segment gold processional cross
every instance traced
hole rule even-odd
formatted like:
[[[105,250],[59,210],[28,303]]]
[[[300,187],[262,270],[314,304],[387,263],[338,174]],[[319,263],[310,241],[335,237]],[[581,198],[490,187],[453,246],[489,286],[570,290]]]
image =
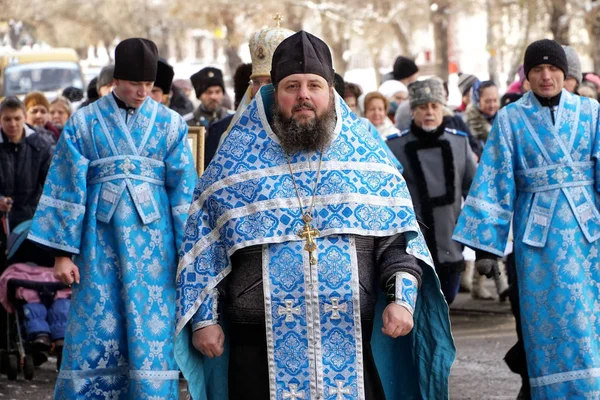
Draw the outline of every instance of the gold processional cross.
[[[306,241],[305,243],[304,250],[309,252],[309,259],[311,265],[317,265],[317,260],[313,252],[318,248],[314,239],[320,235],[320,233],[317,229],[313,228],[311,224],[312,218],[309,213],[305,213],[302,218],[304,222],[304,226],[302,230],[298,232],[298,236]]]

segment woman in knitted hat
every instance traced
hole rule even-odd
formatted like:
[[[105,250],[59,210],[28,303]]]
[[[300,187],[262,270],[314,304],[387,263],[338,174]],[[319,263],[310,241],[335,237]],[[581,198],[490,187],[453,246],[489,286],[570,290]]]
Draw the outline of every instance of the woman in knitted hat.
[[[26,109],[26,123],[53,142],[56,143],[61,133],[54,127],[50,121],[50,104],[47,98],[42,92],[35,91],[30,93],[25,97],[24,102]]]
[[[458,77],[458,87],[462,97],[461,105],[455,109],[455,113],[465,113],[467,106],[471,103],[470,92],[472,87],[474,83],[479,81],[476,76],[469,74],[459,72]]]

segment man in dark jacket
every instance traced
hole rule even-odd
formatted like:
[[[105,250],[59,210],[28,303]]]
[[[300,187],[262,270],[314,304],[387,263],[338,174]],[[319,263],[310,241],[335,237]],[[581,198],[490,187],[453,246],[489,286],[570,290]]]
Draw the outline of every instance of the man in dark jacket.
[[[53,144],[42,134],[25,124],[25,105],[15,97],[9,97],[0,104],[0,213],[8,216],[8,227],[12,229],[21,223],[33,218],[42,190],[53,152]],[[31,242],[25,241],[20,247],[18,252],[11,258],[11,262],[19,262],[30,261],[41,265],[45,265],[53,260],[48,261],[43,252],[37,251],[32,252],[28,250],[32,248],[38,250]],[[3,247],[6,242],[5,237],[0,239]],[[0,230],[0,235],[4,237],[4,231]]]
[[[48,140],[25,124],[26,113],[24,104],[15,97],[7,97],[0,105],[0,215],[8,217],[8,227],[13,228],[23,222],[32,218],[38,203],[49,167],[52,155],[52,145]],[[32,262],[42,265],[50,265],[45,253],[27,240],[19,247],[18,252],[11,258],[11,262]],[[0,228],[0,271],[4,269],[7,236],[5,230]],[[46,349],[50,343],[48,335],[44,334],[34,338],[34,343],[41,346],[41,350]],[[28,316],[26,324],[31,327],[31,323],[34,319]],[[66,321],[66,310],[63,310],[64,319]]]
[[[191,126],[203,126],[208,129],[211,124],[231,114],[227,109],[222,106],[223,97],[225,92],[225,87],[222,72],[216,68],[208,67],[199,71],[190,77],[196,93],[197,98],[202,102],[193,112],[183,116],[184,120]]]
[[[37,133],[25,125],[25,105],[15,97],[9,97],[0,104],[0,212],[10,212],[9,222],[12,227],[32,218],[39,200],[52,155],[51,150],[51,145]]]

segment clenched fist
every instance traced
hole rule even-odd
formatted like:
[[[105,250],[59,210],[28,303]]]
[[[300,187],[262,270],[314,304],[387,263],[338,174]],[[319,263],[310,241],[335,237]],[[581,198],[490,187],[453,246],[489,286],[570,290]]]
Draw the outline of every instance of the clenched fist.
[[[412,314],[405,308],[395,303],[390,303],[385,309],[382,316],[383,324],[382,332],[386,335],[395,338],[407,335],[412,330],[414,323]]]
[[[221,356],[224,349],[224,332],[219,324],[214,324],[194,331],[192,341],[194,347],[207,357],[212,358]]]
[[[79,270],[78,268],[69,257],[55,257],[55,261],[53,274],[55,278],[64,283],[70,285],[74,282],[79,284],[80,280]]]

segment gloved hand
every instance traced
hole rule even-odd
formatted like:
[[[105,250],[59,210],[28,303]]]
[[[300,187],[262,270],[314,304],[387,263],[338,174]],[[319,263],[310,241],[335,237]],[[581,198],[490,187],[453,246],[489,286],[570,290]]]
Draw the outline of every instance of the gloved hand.
[[[476,261],[475,265],[477,270],[480,275],[484,275],[488,278],[494,278],[500,276],[500,272],[498,263],[498,259],[485,258]]]

